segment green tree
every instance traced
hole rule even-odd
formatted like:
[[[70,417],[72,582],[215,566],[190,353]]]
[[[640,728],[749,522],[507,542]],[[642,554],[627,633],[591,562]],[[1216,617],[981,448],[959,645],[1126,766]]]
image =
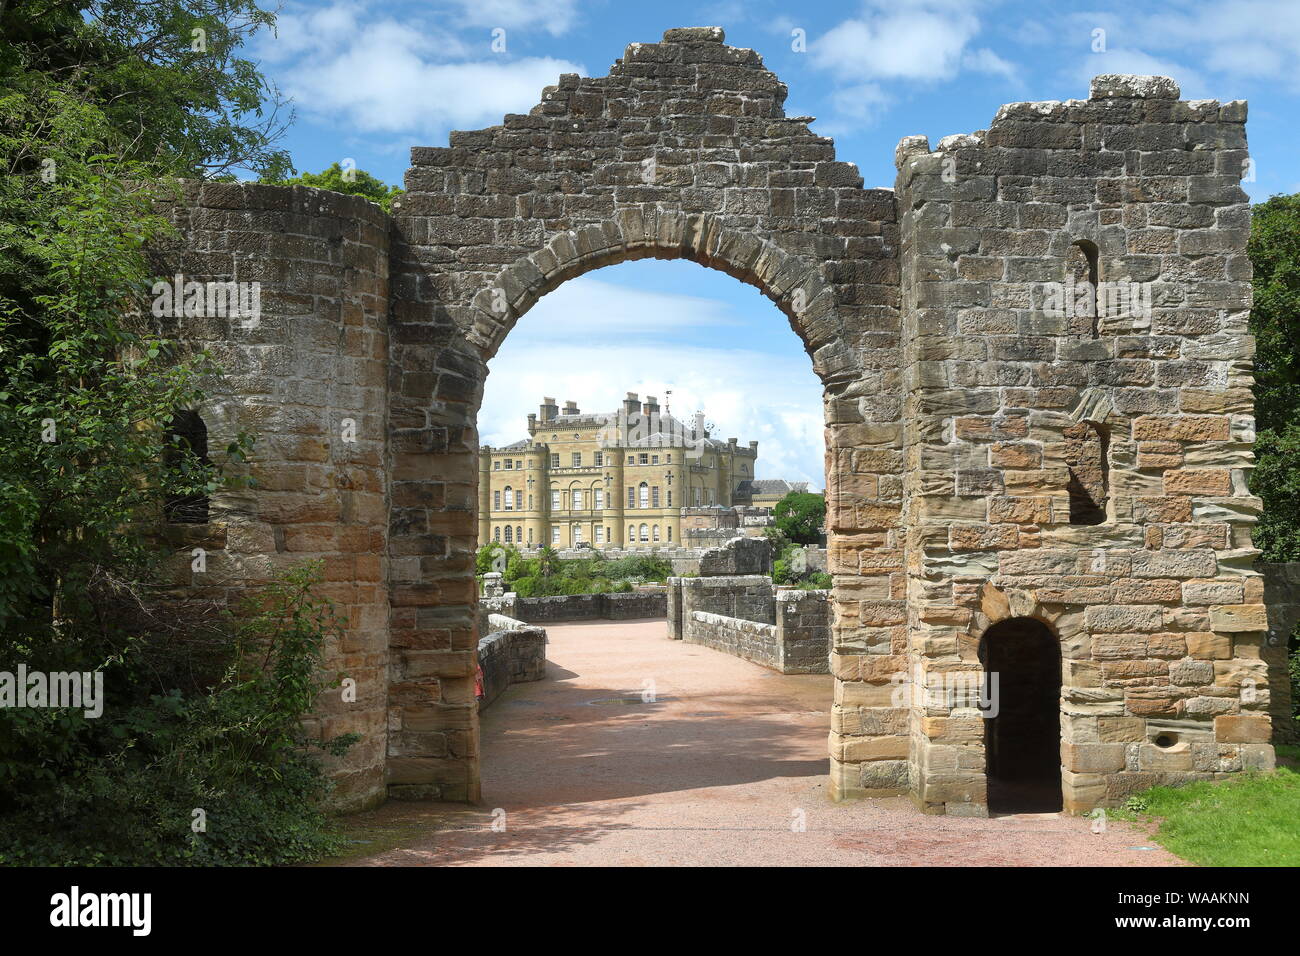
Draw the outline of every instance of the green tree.
[[[320,853],[319,771],[286,735],[315,697],[308,681],[331,626],[307,597],[314,578],[292,578],[262,595],[268,606],[244,619],[266,624],[252,633],[232,620],[218,629],[221,660],[237,670],[195,673],[179,684],[194,620],[173,627],[154,609],[156,563],[168,550],[153,529],[167,499],[201,496],[219,487],[220,473],[167,433],[174,411],[200,402],[203,379],[218,372],[204,355],[189,357],[146,325],[152,276],[147,249],[170,238],[171,228],[154,204],[169,197],[168,177],[227,174],[236,167],[275,174],[288,160],[274,145],[274,96],[250,62],[235,55],[241,40],[272,19],[249,0],[37,0],[0,6],[0,656],[8,669],[101,672],[107,701],[101,720],[64,710],[0,708],[0,862],[271,862],[303,859]],[[196,844],[187,818],[193,807],[220,808],[229,826]],[[250,643],[266,646],[257,676],[247,670]],[[249,447],[243,435],[225,451],[237,463]]]
[[[801,492],[790,492],[774,506],[773,513],[776,528],[792,541],[801,544],[814,544],[819,542],[825,521],[826,510],[825,497],[820,494]]]
[[[51,134],[60,121],[60,101],[77,100],[97,115],[94,131],[106,153],[148,165],[158,176],[214,176],[240,169],[275,177],[291,169],[287,152],[275,145],[294,116],[279,92],[240,51],[246,39],[273,26],[276,17],[253,0],[30,0],[0,5],[0,96],[23,100],[30,133],[19,152],[10,154],[12,166],[27,171],[58,154],[36,147],[59,144]]]
[[[1249,326],[1256,339],[1255,388],[1257,431],[1257,464],[1250,485],[1265,505],[1253,537],[1268,561],[1300,561],[1300,194],[1274,197],[1254,207],[1252,229],[1248,249],[1254,276],[1253,285],[1254,299]]]
[[[261,182],[278,185],[304,185],[367,198],[389,212],[393,200],[404,194],[404,189],[388,185],[364,170],[354,169],[345,170],[336,161],[320,173],[304,173],[291,177],[278,179],[264,177]]]

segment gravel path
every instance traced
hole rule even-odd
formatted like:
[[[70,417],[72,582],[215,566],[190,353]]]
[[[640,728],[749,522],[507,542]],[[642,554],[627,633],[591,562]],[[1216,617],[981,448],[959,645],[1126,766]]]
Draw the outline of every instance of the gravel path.
[[[482,716],[483,807],[398,802],[348,819],[357,852],[345,862],[354,865],[797,865],[825,866],[997,865],[1168,866],[1182,862],[1150,841],[1142,829],[1112,821],[1104,834],[1092,834],[1088,820],[1053,814],[1029,814],[987,819],[925,816],[902,798],[835,804],[826,795],[830,676],[784,676],[709,649],[666,640],[663,620],[551,625],[547,680],[512,687]],[[644,689],[654,690],[654,704],[640,699]]]

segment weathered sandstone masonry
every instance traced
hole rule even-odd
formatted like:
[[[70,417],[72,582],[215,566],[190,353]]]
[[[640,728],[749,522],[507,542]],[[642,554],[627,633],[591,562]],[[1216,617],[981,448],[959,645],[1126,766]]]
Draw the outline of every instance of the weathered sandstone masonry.
[[[163,318],[164,329],[196,349],[207,348],[227,374],[209,388],[210,399],[201,410],[214,460],[242,429],[258,434],[251,462],[230,469],[254,479],[255,487],[213,495],[207,525],[170,525],[178,540],[171,581],[194,596],[234,605],[245,589],[263,584],[277,571],[310,558],[323,561],[324,584],[319,593],[332,600],[348,624],[338,645],[327,648],[327,668],[356,680],[356,701],[345,703],[341,689],[324,694],[317,709],[316,728],[324,738],[357,732],[362,738],[333,769],[338,806],[352,809],[382,800],[389,706],[400,706],[389,680],[387,393],[390,221],[380,208],[362,199],[314,189],[186,183],[171,215],[184,241],[158,250],[160,274],[200,281],[260,282],[261,316],[224,315]],[[194,569],[193,548],[206,551],[202,572]]]
[[[1088,100],[1007,105],[985,130],[929,144],[918,136],[899,144],[896,190],[872,189],[803,118],[784,115],[785,88],[752,51],[725,46],[720,29],[669,30],[662,43],[633,44],[605,77],[562,76],[531,112],[412,153],[407,189],[391,220],[365,201],[307,190],[215,183],[189,189],[175,211],[184,241],[169,253],[188,278],[263,281],[261,324],[186,318],[180,334],[213,347],[229,374],[204,413],[214,454],[237,426],[259,430],[256,490],[213,497],[210,572],[179,584],[231,594],[295,557],[323,557],[331,593],[350,615],[347,637],[328,662],[357,679],[358,702],[321,701],[322,732],[360,731],[366,738],[340,770],[347,804],[394,796],[474,800],[479,796],[474,664],[479,632],[473,556],[477,531],[477,418],[490,358],[538,298],[575,276],[631,258],[687,258],[757,286],[787,317],[825,388],[828,570],[833,577],[831,784],[836,797],[909,792],[928,812],[987,812],[986,753],[979,715],[900,690],[900,677],[915,677],[924,691],[960,676],[980,678],[980,639],[995,622],[1029,616],[1050,626],[1063,666],[1059,712],[1062,792],[1071,811],[1117,802],[1134,788],[1272,765],[1269,712],[1281,674],[1266,673],[1264,592],[1249,534],[1260,504],[1247,490],[1253,438],[1247,200],[1238,183],[1246,158],[1244,102],[1181,101],[1171,80],[1100,76]],[[1150,307],[1095,317],[1053,305],[1048,288],[1090,282],[1136,284]]]
[[[668,638],[699,644],[742,658],[786,674],[824,674],[829,672],[830,629],[830,592],[775,588],[770,578],[759,574],[697,578],[670,578]]]
[[[545,677],[547,635],[545,629],[501,614],[488,614],[488,623],[483,629],[486,635],[478,642],[477,657],[482,676],[483,694],[478,700],[478,708],[480,712],[491,704],[510,684],[539,681]]]
[[[1046,622],[1059,638],[1062,663],[1061,778],[1067,810],[1115,803],[1137,788],[1271,765],[1268,676],[1261,655],[1267,623],[1249,530],[1260,504],[1247,490],[1253,436],[1247,200],[1238,183],[1246,162],[1245,103],[1180,102],[1177,87],[1165,77],[1096,77],[1089,100],[1003,106],[987,131],[945,138],[932,152],[922,137],[899,144],[897,189],[902,239],[905,373],[904,498],[907,636],[889,648],[891,662],[855,655],[838,672],[876,686],[882,671],[907,663],[924,687],[979,668],[979,637],[998,619],[1025,615]],[[844,790],[906,782],[924,809],[979,813],[986,804],[982,728],[943,706],[913,706],[906,724],[908,758],[852,769]],[[1043,299],[1046,284],[1089,274],[1100,283],[1150,283],[1152,309],[1093,317],[1052,314]],[[888,714],[867,698],[867,713]]]

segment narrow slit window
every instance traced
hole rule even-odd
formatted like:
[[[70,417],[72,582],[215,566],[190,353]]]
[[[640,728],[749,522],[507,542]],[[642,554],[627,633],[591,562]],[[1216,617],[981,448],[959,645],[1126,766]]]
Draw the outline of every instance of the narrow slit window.
[[[1098,247],[1090,240],[1078,240],[1072,246],[1067,269],[1071,287],[1072,307],[1066,313],[1072,317],[1072,330],[1080,334],[1087,330],[1094,339],[1099,338],[1100,328],[1098,314]]]
[[[199,414],[188,409],[175,412],[167,428],[168,442],[163,455],[164,465],[173,475],[191,483],[198,470],[209,466],[207,428]],[[166,522],[180,524],[206,524],[209,520],[209,499],[206,494],[168,495],[164,501],[164,514]]]
[[[1074,525],[1098,525],[1106,521],[1109,477],[1108,447],[1109,437],[1105,430],[1094,422],[1085,421],[1067,427],[1064,432],[1066,461],[1069,476],[1068,485],[1070,523]]]

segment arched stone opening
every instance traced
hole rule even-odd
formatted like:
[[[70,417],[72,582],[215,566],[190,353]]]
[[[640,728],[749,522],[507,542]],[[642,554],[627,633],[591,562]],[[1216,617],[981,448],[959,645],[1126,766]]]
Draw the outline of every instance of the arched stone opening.
[[[395,206],[394,295],[390,315],[390,657],[388,782],[390,796],[474,800],[479,796],[476,714],[472,679],[477,620],[473,552],[479,530],[477,417],[489,362],[520,317],[547,292],[596,268],[643,258],[688,259],[754,285],[788,317],[824,387],[829,569],[835,580],[836,678],[871,690],[836,696],[847,716],[832,727],[832,765],[837,796],[882,789],[859,773],[864,762],[886,756],[885,789],[903,789],[907,739],[903,710],[890,704],[880,662],[902,653],[900,354],[898,228],[892,192],[865,189],[855,166],[835,160],[833,143],[808,130],[809,117],[786,117],[782,106],[787,90],[753,51],[726,47],[720,29],[670,30],[660,44],[633,44],[605,77],[562,76],[528,115],[508,115],[500,127],[451,134],[449,147],[413,149],[406,194]],[[868,746],[883,735],[889,746]]]
[[[1061,657],[1058,639],[1049,626],[1033,617],[1012,617],[989,627],[980,639],[979,657],[984,673],[984,735],[988,812],[1055,812],[1062,809],[1060,754],[1061,726]]]

